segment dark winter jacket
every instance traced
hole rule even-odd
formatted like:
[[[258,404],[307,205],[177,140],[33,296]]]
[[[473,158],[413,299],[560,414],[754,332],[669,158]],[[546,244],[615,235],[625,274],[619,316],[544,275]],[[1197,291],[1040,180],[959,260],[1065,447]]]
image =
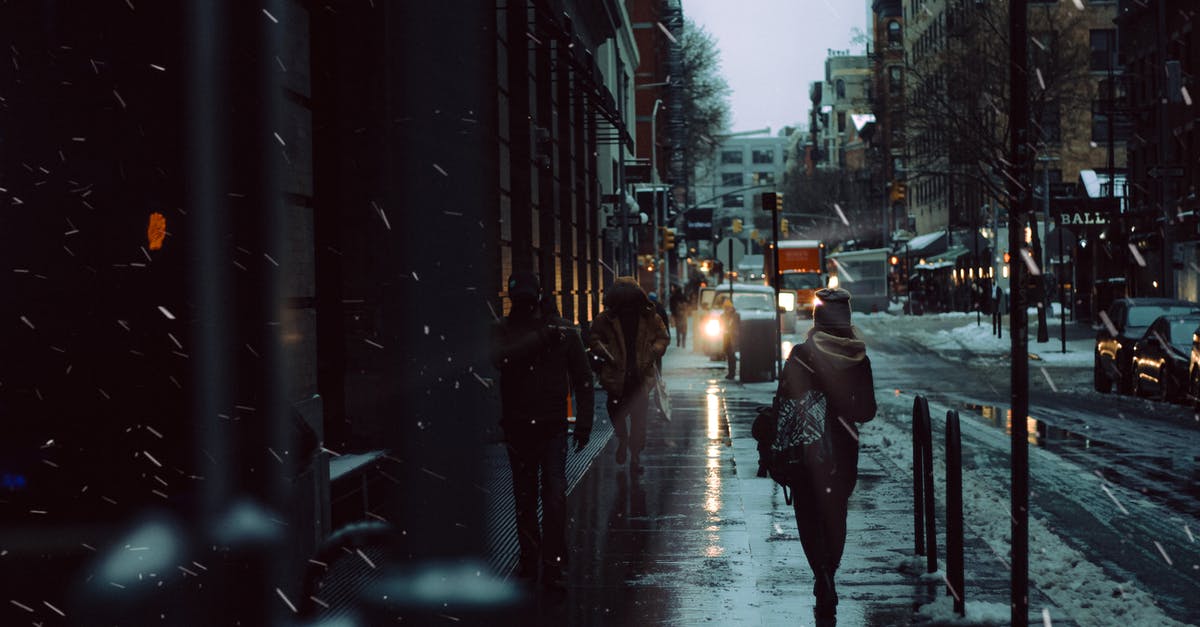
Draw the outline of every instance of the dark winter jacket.
[[[851,330],[852,337],[842,337],[815,330],[809,336],[807,341],[794,347],[785,363],[776,396],[774,407],[778,409],[782,399],[801,399],[807,391],[815,389],[824,392],[828,405],[825,433],[830,437],[833,450],[833,462],[820,470],[831,473],[836,472],[838,465],[850,471],[841,473],[852,481],[857,464],[857,446],[858,424],[872,419],[876,412],[873,378],[870,362],[856,328]],[[774,440],[774,433],[762,433],[763,437]]]
[[[666,328],[643,291],[632,279],[620,278],[607,290],[604,301],[605,309],[596,317],[591,326],[590,346],[594,354],[601,356],[605,361],[599,372],[599,383],[612,397],[619,398],[632,392],[626,389],[627,378],[640,384],[640,391],[647,392],[655,383],[655,366],[657,359],[665,353],[669,340]],[[637,329],[633,338],[626,338],[622,317],[637,320]],[[631,339],[634,352],[632,363],[634,372],[629,372],[627,365],[627,339]]]
[[[579,334],[566,320],[556,316],[540,316],[517,320],[510,316],[498,323],[493,330],[491,351],[493,364],[499,370],[502,407],[501,423],[506,429],[518,423],[522,426],[535,424],[566,428],[567,396],[574,391],[576,407],[576,435],[589,435],[593,425],[594,409],[593,378]]]
[[[669,331],[670,319],[664,306],[659,301],[652,304],[656,313],[662,321],[664,325],[664,328],[667,332],[669,341],[670,336]]]

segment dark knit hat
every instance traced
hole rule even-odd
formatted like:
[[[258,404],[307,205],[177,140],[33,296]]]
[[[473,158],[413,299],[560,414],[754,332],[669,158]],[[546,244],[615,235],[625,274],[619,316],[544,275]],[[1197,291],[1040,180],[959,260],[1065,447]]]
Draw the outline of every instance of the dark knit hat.
[[[540,282],[536,274],[529,272],[514,272],[510,277],[507,284],[510,298],[518,298],[523,296],[536,298],[539,294],[540,290]]]
[[[819,302],[814,309],[814,327],[846,328],[851,327],[850,293],[843,289],[837,288],[825,288],[815,292]]]

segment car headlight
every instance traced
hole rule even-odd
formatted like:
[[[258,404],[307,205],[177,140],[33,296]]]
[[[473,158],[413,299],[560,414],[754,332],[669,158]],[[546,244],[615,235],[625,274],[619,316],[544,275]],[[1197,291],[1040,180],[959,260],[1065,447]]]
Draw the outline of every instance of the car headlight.
[[[722,335],[721,322],[717,319],[710,319],[705,324],[704,330],[707,335],[711,337],[717,337]]]

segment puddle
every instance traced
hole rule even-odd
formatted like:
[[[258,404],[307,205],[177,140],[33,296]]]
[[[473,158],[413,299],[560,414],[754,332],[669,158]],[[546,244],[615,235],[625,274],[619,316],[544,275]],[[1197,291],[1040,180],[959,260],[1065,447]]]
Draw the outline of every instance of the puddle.
[[[1107,447],[1106,443],[1094,439],[1088,435],[1050,425],[1030,415],[1026,420],[1029,443],[1050,450],[1061,448],[1093,449]],[[960,417],[972,417],[998,428],[1003,427],[1006,434],[1012,435],[1012,413],[1011,409],[975,404],[965,404],[958,407]]]
[[[1200,513],[1200,457],[1194,456],[1176,457],[1158,452],[1127,448],[1117,444],[1098,440],[1089,435],[1051,425],[1030,415],[1027,419],[1028,442],[1033,445],[1091,465],[1100,464],[1095,472],[1106,480],[1162,500],[1174,509],[1195,515]],[[1003,430],[1009,436],[1012,432],[1012,409],[976,404],[956,404],[961,419],[973,419]]]

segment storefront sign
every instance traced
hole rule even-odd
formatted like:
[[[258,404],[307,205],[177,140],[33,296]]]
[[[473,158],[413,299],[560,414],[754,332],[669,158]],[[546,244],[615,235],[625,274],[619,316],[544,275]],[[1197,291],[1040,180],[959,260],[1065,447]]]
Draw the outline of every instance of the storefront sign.
[[[1058,215],[1058,223],[1065,226],[1072,225],[1104,225],[1109,223],[1108,214],[1104,212],[1084,211],[1080,212],[1064,212]]]
[[[1055,217],[1058,224],[1064,226],[1103,226],[1109,224],[1114,217],[1119,214],[1119,198],[1076,198],[1064,199],[1054,198],[1051,202],[1051,210]]]

